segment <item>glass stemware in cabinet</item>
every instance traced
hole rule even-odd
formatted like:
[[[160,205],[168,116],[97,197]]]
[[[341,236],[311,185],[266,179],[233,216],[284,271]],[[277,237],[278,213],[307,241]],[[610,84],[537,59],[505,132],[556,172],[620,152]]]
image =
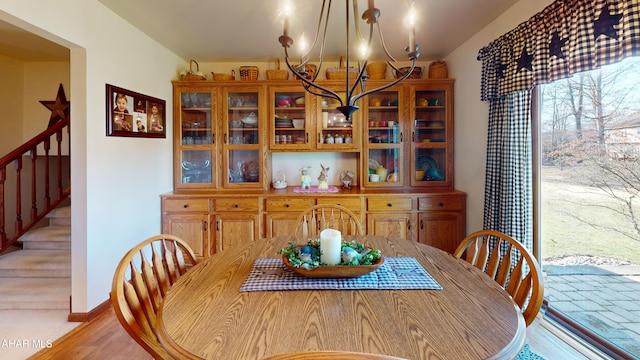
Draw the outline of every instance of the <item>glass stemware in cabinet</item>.
[[[212,181],[212,173],[213,169],[211,151],[201,150],[183,150],[181,153],[181,184],[210,184]]]
[[[258,184],[261,180],[261,171],[259,153],[257,150],[232,150],[229,155],[229,183],[251,183]]]
[[[175,180],[178,188],[198,188],[215,186],[215,179],[213,175],[216,168],[214,153],[215,153],[215,136],[212,119],[212,92],[188,90],[180,93],[180,102],[176,130],[179,134],[176,145],[180,148],[179,154],[180,158],[175,168]]]
[[[213,143],[214,135],[212,126],[211,111],[211,93],[201,92],[183,92],[181,95],[182,104],[181,105],[181,145],[209,145]]]

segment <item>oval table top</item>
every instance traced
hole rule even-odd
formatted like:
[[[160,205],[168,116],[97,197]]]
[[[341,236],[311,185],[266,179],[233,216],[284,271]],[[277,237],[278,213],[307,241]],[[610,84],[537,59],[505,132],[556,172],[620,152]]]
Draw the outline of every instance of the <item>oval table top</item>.
[[[513,359],[524,345],[526,329],[523,317],[514,303],[503,289],[483,273],[466,262],[438,249],[412,241],[370,236],[357,236],[356,241],[380,249],[384,257],[413,256],[441,286],[442,290],[303,290],[240,292],[240,288],[247,277],[256,258],[278,258],[277,252],[295,238],[289,237],[260,240],[228,249],[214,255],[198,264],[179,280],[168,293],[158,313],[158,337],[168,351],[177,358],[232,359],[260,359],[278,354],[306,350],[336,350],[383,354],[409,359]]]

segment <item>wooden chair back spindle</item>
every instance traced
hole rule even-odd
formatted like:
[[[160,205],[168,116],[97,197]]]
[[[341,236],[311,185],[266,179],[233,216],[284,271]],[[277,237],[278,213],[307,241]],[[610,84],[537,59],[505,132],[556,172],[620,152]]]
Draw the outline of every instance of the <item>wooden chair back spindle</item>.
[[[535,320],[543,301],[544,291],[542,274],[538,262],[528,250],[519,242],[507,235],[493,230],[480,230],[469,235],[463,240],[454,253],[456,257],[462,258],[482,271],[503,287],[522,311],[527,327]]]
[[[358,217],[351,210],[339,205],[325,205],[323,204],[310,207],[300,214],[296,221],[295,236],[318,237],[321,231],[328,228],[339,230],[344,235],[364,235],[363,227]]]
[[[167,292],[176,281],[192,266],[196,264],[195,254],[186,242],[172,235],[162,234],[147,239],[137,245],[126,253],[117,267],[114,275],[110,297],[118,320],[131,337],[156,359],[173,359],[160,344],[155,333],[157,312]]]

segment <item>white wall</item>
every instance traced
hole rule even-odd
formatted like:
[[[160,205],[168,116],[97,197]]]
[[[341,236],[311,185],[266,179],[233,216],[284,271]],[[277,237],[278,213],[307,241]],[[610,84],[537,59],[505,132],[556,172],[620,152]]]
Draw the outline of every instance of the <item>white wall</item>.
[[[488,117],[488,104],[480,101],[480,90],[481,64],[477,59],[478,51],[489,43],[517,26],[553,2],[552,0],[521,0],[488,26],[483,29],[444,59],[448,65],[449,76],[456,79],[454,91],[455,145],[454,153],[455,163],[455,187],[468,193],[467,204],[467,233],[481,229],[483,225],[483,220],[485,169]]]
[[[2,114],[0,114],[0,158],[21,144],[22,134],[22,116],[23,110],[21,106],[15,106],[23,103],[23,96],[22,85],[24,77],[24,67],[22,62],[5,56],[0,55],[0,77],[2,84],[0,87],[0,109],[2,109]]]
[[[70,63],[68,62],[28,62],[24,63],[24,99],[22,104],[23,110],[23,142],[33,137],[46,129],[51,115],[51,111],[39,102],[42,100],[47,101],[52,101],[56,100],[59,85],[62,84],[65,92],[65,96],[69,99],[69,93]]]
[[[71,104],[72,155],[72,312],[82,313],[90,310],[107,300],[115,267],[125,251],[145,238],[160,232],[160,203],[158,195],[172,190],[172,116],[168,110],[167,139],[105,137],[106,108],[105,103],[105,83],[111,84],[151,96],[167,100],[167,110],[173,107],[171,81],[177,77],[177,69],[185,68],[185,62],[118,17],[96,0],[61,0],[54,2],[27,0],[4,2],[0,5],[0,20],[6,21],[71,49],[71,70],[69,87],[64,89]],[[46,98],[54,95],[58,88],[46,90]]]

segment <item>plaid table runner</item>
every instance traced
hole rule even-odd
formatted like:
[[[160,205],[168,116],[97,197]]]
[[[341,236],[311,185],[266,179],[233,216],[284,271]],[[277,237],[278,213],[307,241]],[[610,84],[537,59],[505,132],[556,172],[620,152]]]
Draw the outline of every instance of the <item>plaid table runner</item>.
[[[256,259],[248,276],[240,289],[241,292],[286,290],[319,290],[323,289],[338,290],[373,289],[425,289],[442,290],[442,287],[424,269],[413,257],[385,257],[385,262],[380,268],[368,274],[354,278],[337,278],[333,279],[317,278],[309,278],[296,274],[285,267],[281,258],[260,258]]]

